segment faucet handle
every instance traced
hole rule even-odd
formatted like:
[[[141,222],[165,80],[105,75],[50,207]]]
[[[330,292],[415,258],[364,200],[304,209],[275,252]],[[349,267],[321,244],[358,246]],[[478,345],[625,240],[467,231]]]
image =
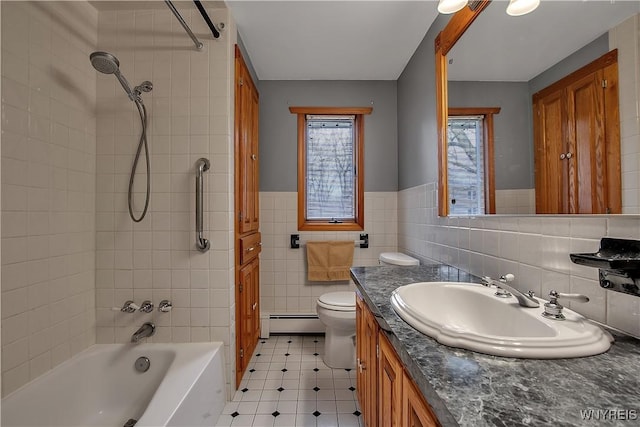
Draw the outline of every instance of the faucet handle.
[[[515,276],[513,274],[509,273],[500,277],[500,280],[504,282],[511,282],[515,280]]]
[[[172,308],[172,303],[168,300],[163,300],[159,303],[158,310],[158,311],[163,312],[170,312]]]
[[[550,298],[550,302],[555,303],[559,297],[560,298],[567,299],[583,303],[589,302],[590,300],[586,295],[573,293],[574,294],[564,293],[560,293],[552,289],[549,294]]]
[[[544,304],[544,312],[541,314],[545,317],[555,320],[564,320],[565,316],[563,315],[562,311],[564,307],[557,302],[558,298],[568,299],[584,303],[589,301],[589,299],[586,295],[578,294],[571,294],[559,293],[555,290],[551,290],[549,294],[549,302]]]
[[[139,306],[132,301],[131,300],[127,300],[123,305],[121,308],[116,307],[112,307],[111,310],[114,311],[120,311],[126,313],[133,313],[141,307]]]
[[[144,300],[139,310],[140,312],[149,313],[150,313],[153,311],[154,307],[153,303],[151,301],[147,300]]]

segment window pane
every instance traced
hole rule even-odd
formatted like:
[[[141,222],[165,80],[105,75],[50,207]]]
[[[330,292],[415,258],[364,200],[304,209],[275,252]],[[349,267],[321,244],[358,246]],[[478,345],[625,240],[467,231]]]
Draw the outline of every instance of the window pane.
[[[485,213],[485,181],[483,135],[483,117],[450,117],[448,123],[448,184],[450,211],[450,215],[476,215]]]
[[[307,173],[306,182],[307,207],[306,218],[310,220],[355,219],[355,206],[354,191],[355,185],[354,162],[354,116],[327,116],[323,117],[307,117],[306,140],[307,151],[306,156],[307,162],[306,169]]]

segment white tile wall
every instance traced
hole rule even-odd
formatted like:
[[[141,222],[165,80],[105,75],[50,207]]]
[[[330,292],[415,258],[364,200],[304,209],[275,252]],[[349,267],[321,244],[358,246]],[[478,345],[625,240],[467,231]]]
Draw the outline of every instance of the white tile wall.
[[[523,215],[535,213],[535,189],[514,189],[510,190],[495,190],[495,200],[496,214],[518,214]]]
[[[97,44],[97,12],[87,2],[14,2],[2,1],[2,319],[2,395],[9,393],[95,342],[95,295],[94,272],[95,242],[95,160],[96,146],[95,91],[96,77],[87,59]]]
[[[119,58],[121,71],[133,86],[146,79],[153,82],[153,92],[142,94],[149,113],[148,139],[151,158],[151,200],[147,218],[136,224],[128,217],[127,192],[130,170],[140,133],[140,123],[137,111],[113,76],[97,74],[97,103],[98,109],[96,194],[96,298],[97,338],[98,343],[128,342],[132,334],[144,321],[152,320],[157,327],[153,342],[223,341],[225,345],[228,378],[234,378],[235,311],[233,285],[233,66],[236,29],[226,9],[208,11],[214,22],[225,22],[226,28],[219,39],[212,39],[205,22],[192,4],[185,3],[180,13],[205,45],[199,52],[168,8],[118,11],[101,11],[99,15],[98,48],[112,53]],[[195,162],[201,157],[209,158],[212,167],[205,175],[205,207],[204,236],[211,240],[211,249],[203,254],[195,250]],[[174,308],[171,313],[129,314],[111,311],[129,299],[139,303],[147,299],[157,305],[163,299],[171,300]],[[141,159],[136,177],[135,204],[139,213],[144,202],[145,164]]]
[[[487,216],[475,218],[441,218],[437,216],[436,184],[432,183],[398,192],[398,245],[401,251],[453,265],[478,276],[488,275],[493,277],[512,272],[516,277],[515,287],[523,291],[531,290],[545,299],[550,290],[586,294],[591,300],[588,304],[566,303],[568,307],[592,319],[640,337],[640,298],[604,290],[599,286],[597,269],[572,264],[568,254],[575,252],[592,252],[597,251],[601,237],[614,237],[640,240],[640,217],[636,216],[504,216]]]
[[[622,163],[623,213],[640,214],[640,143],[640,105],[638,101],[638,95],[640,91],[640,13],[628,19],[613,29],[609,31],[609,49],[618,49],[620,118],[620,128]]]
[[[299,234],[302,242],[313,240],[358,240],[360,232],[297,232],[297,192],[260,192],[261,231],[262,235],[261,274],[261,307],[263,314],[272,313],[316,313],[316,300],[323,293],[350,289],[352,285],[347,282],[329,282],[325,284],[307,281],[306,253],[304,246],[298,249],[290,249],[290,234]],[[397,251],[397,192],[366,192],[365,197],[365,232],[369,234],[369,248],[355,247],[353,266],[369,266],[378,264],[378,257],[381,252]]]

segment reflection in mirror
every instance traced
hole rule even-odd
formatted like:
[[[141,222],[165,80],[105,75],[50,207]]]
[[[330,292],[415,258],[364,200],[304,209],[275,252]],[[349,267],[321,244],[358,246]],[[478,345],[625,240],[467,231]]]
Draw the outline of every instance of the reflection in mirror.
[[[495,211],[486,203],[488,186],[483,184],[484,191],[468,191],[479,199],[484,199],[484,210],[466,212],[454,208],[453,201],[460,206],[460,197],[452,197],[451,187],[447,193],[447,214],[474,215],[485,213],[512,214],[549,213],[611,213],[607,204],[598,211],[590,204],[588,209],[570,208],[568,195],[566,209],[553,211],[536,206],[536,186],[542,178],[540,168],[533,150],[536,142],[545,138],[534,139],[534,111],[532,101],[533,95],[607,53],[611,44],[609,31],[627,18],[640,12],[640,2],[612,2],[607,1],[571,2],[543,2],[537,10],[526,16],[514,18],[505,14],[502,2],[493,1],[478,17],[447,54],[448,82],[448,108],[500,107],[501,111],[494,119],[494,155],[491,159],[495,164]],[[566,156],[557,173],[567,175],[567,182],[553,185],[575,189],[573,199],[577,200],[579,192],[577,167],[578,159],[571,149],[562,149],[559,153]],[[589,158],[590,168],[583,167],[581,171],[593,170],[594,181],[603,181],[602,156]],[[609,169],[619,171],[620,155]],[[538,199],[548,197],[538,189]],[[453,182],[450,176],[444,188],[450,187]],[[613,192],[622,193],[617,183]],[[620,120],[615,120],[617,133]],[[588,156],[582,155],[583,162]],[[572,154],[566,159],[567,152]]]

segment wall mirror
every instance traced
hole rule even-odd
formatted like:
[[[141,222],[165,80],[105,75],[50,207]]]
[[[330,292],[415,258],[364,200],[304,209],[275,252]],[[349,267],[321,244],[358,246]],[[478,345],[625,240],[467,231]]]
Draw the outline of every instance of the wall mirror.
[[[447,26],[436,39],[436,55],[439,180],[439,216],[456,215],[559,213],[608,213],[606,209],[600,212],[581,210],[552,212],[536,209],[536,182],[545,176],[558,175],[547,170],[536,175],[537,168],[534,149],[538,140],[534,141],[534,108],[532,96],[587,64],[606,55],[609,50],[608,31],[629,17],[640,13],[640,2],[578,1],[543,2],[533,13],[515,18],[505,13],[506,2],[475,1],[451,17]],[[477,136],[485,145],[492,136],[493,152],[487,148],[482,151],[468,141]],[[575,154],[559,150],[558,159],[563,153],[565,164],[576,160]],[[474,188],[462,186],[462,192],[452,191],[461,180],[473,182]],[[471,207],[463,200],[465,196],[475,200],[482,199],[484,205]],[[480,176],[460,178],[456,173],[456,169]],[[610,169],[616,169],[620,176],[620,154]],[[616,124],[613,132],[619,132],[619,117],[608,122]],[[477,112],[482,110],[493,111],[488,117]],[[480,163],[480,168],[467,164],[471,160]],[[486,128],[488,119],[492,123],[491,135]],[[601,61],[610,61],[617,51]],[[489,182],[493,187],[493,192],[488,191]],[[617,183],[618,194],[623,194]],[[538,191],[539,198],[544,192]],[[556,183],[552,187],[563,186]]]

